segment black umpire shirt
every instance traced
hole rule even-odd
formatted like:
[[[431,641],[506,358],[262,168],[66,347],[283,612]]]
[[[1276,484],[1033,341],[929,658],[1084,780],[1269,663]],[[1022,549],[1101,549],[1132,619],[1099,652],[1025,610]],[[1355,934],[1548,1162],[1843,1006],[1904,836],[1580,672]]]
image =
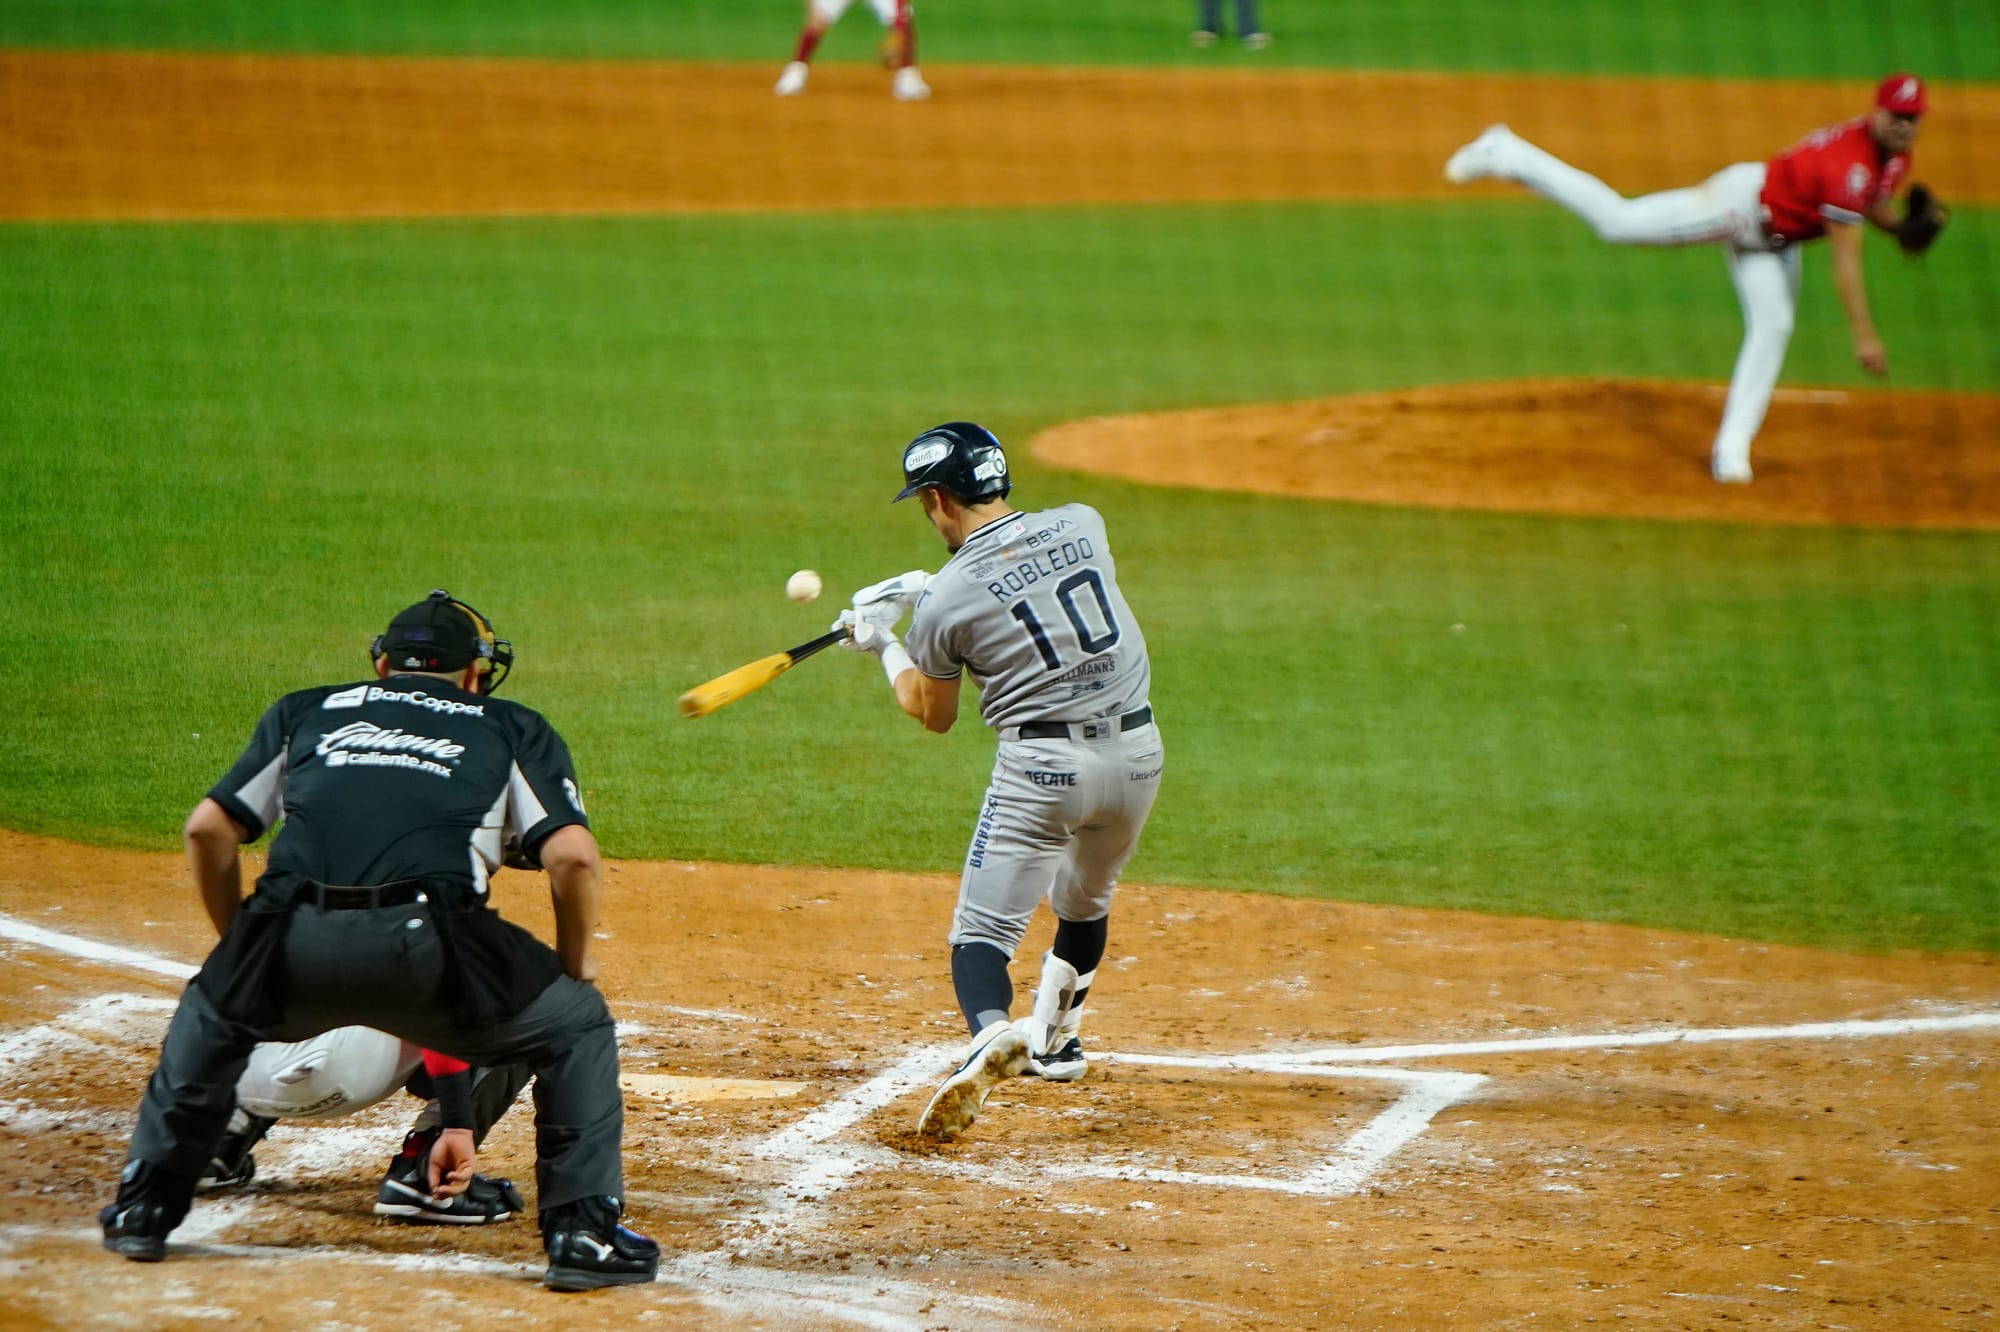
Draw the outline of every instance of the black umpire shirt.
[[[589,826],[568,749],[554,728],[535,711],[510,701],[474,694],[432,677],[392,676],[386,680],[316,687],[286,695],[264,713],[247,750],[209,795],[255,838],[283,819],[269,852],[269,872],[336,886],[373,886],[415,879],[459,885],[483,897],[489,876],[513,850],[533,861],[543,839],[565,825]]]

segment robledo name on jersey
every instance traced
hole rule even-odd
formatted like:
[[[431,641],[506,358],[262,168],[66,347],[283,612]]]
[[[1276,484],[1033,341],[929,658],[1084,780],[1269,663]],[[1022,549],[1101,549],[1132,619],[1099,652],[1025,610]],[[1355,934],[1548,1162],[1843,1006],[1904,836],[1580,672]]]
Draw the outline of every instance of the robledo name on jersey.
[[[1095,559],[1095,548],[1087,536],[1079,536],[1034,553],[997,574],[987,584],[987,590],[1003,604],[1032,586],[1064,569]],[[1012,557],[1012,552],[1003,552],[1002,558]]]

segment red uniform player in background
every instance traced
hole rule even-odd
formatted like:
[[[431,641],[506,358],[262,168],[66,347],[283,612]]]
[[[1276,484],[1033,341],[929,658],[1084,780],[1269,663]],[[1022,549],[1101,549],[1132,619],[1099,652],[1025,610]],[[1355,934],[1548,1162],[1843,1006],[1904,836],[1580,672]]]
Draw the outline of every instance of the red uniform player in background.
[[[1724,247],[1745,320],[1745,336],[1733,372],[1721,425],[1712,447],[1711,474],[1720,483],[1750,482],[1750,447],[1774,394],[1794,322],[1801,270],[1800,244],[1826,236],[1832,253],[1835,285],[1852,331],[1855,358],[1870,375],[1887,374],[1886,349],[1870,315],[1862,268],[1862,222],[1867,221],[1894,235],[1901,228],[1891,200],[1910,177],[1910,151],[1927,108],[1927,89],[1915,75],[1897,73],[1882,80],[1869,113],[1816,131],[1769,161],[1728,166],[1698,186],[1627,199],[1597,179],[1513,134],[1503,125],[1490,128],[1451,157],[1444,174],[1455,184],[1489,177],[1517,181],[1581,217],[1607,242],[1665,247],[1713,242]]]
[[[887,32],[882,49],[883,64],[894,71],[891,94],[899,100],[911,101],[927,99],[931,93],[916,65],[916,44],[912,0],[868,0],[878,19]],[[810,61],[824,35],[848,9],[852,0],[806,0],[806,16],[792,61],[786,65],[773,91],[780,96],[792,96],[804,92],[808,80]]]

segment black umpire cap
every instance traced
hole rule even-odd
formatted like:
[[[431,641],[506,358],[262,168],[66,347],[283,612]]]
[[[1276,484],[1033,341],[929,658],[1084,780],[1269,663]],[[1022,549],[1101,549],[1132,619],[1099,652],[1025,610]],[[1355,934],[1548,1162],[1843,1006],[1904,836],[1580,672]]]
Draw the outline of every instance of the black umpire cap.
[[[894,497],[897,502],[927,488],[939,488],[967,505],[1006,498],[1011,488],[1007,459],[997,438],[985,428],[972,422],[958,421],[941,424],[918,435],[903,451],[904,488]]]
[[[435,589],[424,600],[399,612],[372,645],[371,656],[377,659],[388,657],[390,669],[443,673],[459,671],[480,662],[480,692],[491,693],[510,671],[513,658],[512,643],[498,638],[484,615],[443,589]]]

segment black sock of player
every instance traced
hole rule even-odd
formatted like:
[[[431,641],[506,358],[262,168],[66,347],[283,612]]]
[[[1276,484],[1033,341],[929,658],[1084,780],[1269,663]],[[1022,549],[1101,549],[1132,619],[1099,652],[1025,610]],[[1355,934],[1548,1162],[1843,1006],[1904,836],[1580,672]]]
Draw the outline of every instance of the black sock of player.
[[[1008,971],[1009,956],[990,944],[973,943],[953,946],[952,952],[952,975],[955,993],[973,1036],[995,1021],[1006,1021],[1010,1014],[1014,987]]]

